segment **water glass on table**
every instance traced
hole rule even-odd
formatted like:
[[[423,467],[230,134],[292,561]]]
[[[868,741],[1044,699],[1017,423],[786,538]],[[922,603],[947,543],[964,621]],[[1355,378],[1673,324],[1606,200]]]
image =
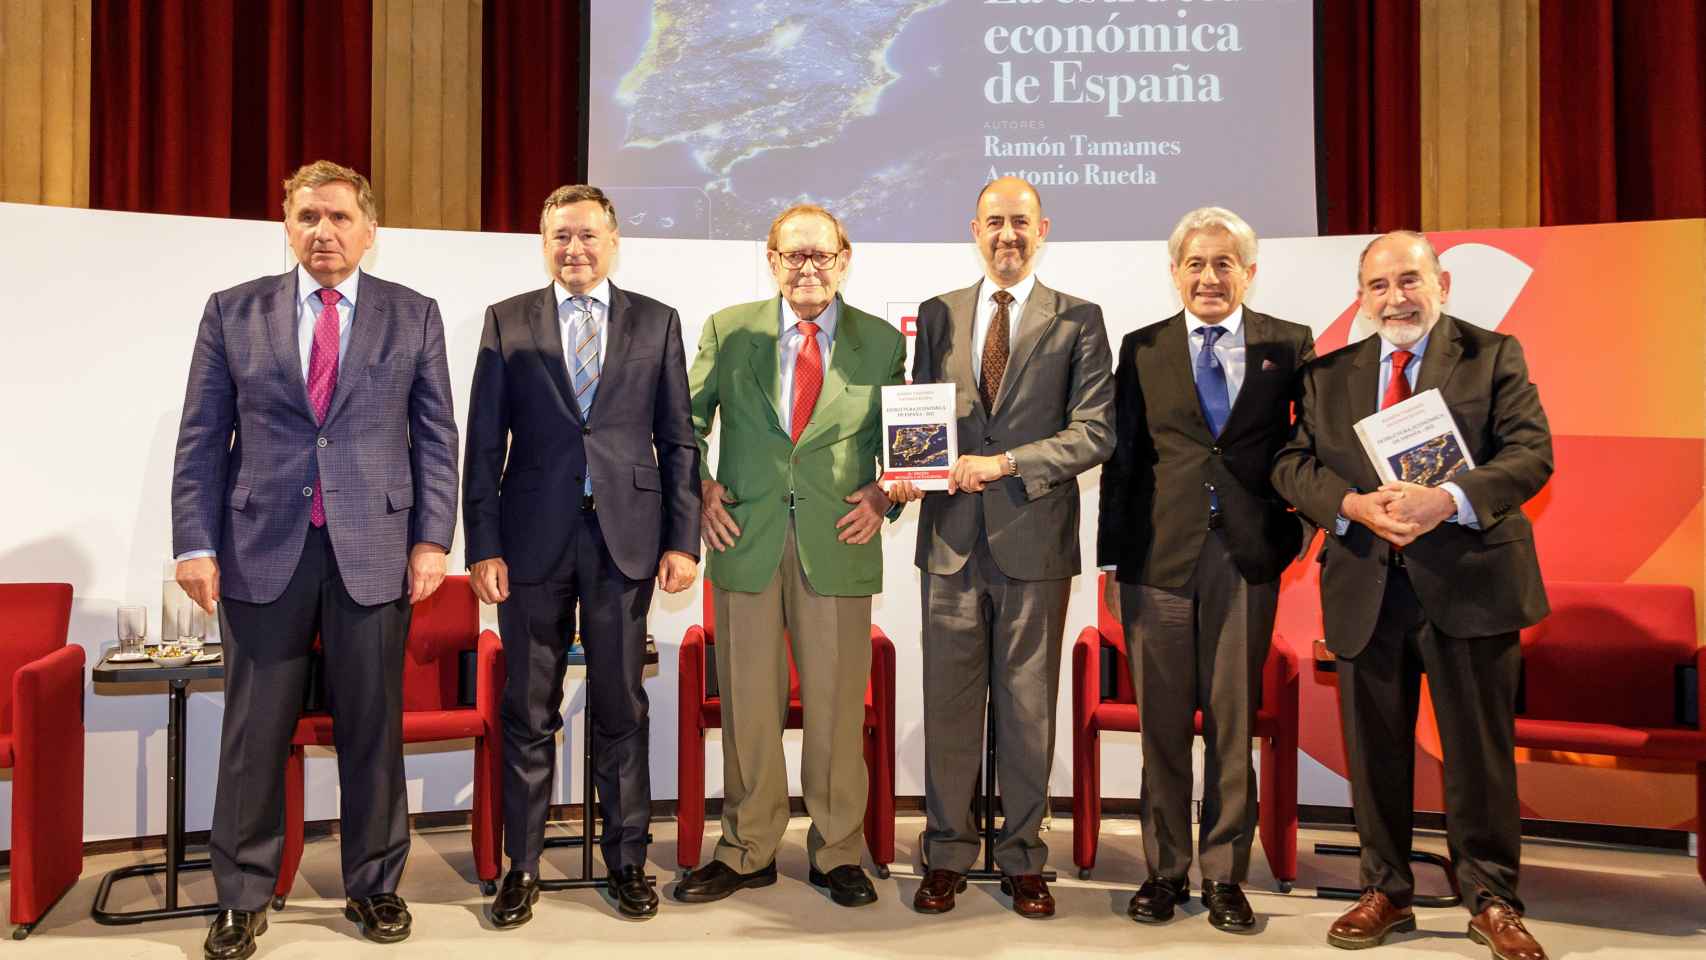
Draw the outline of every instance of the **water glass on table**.
[[[117,623],[116,627],[119,653],[130,659],[142,654],[147,632],[147,608],[141,605],[123,604],[117,608]]]

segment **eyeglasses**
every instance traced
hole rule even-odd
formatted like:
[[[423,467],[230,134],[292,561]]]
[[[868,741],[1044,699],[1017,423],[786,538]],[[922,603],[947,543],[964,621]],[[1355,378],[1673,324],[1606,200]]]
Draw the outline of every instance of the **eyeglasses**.
[[[789,252],[773,251],[789,269],[798,269],[804,266],[808,258],[818,270],[828,270],[839,258],[839,252],[806,251],[797,251]]]

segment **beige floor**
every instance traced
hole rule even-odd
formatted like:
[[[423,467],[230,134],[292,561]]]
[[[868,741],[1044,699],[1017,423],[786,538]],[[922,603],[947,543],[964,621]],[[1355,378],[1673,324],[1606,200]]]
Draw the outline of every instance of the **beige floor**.
[[[290,903],[260,940],[260,958],[583,957],[793,958],[876,957],[1068,957],[1138,952],[1158,958],[1345,957],[1322,942],[1326,928],[1344,905],[1310,898],[1313,885],[1354,880],[1354,862],[1310,853],[1315,841],[1347,842],[1348,833],[1326,830],[1303,831],[1299,886],[1291,895],[1276,894],[1259,852],[1249,888],[1259,919],[1256,935],[1240,937],[1215,931],[1196,904],[1167,926],[1145,928],[1126,919],[1124,909],[1139,870],[1140,847],[1134,821],[1108,821],[1096,877],[1081,883],[1070,868],[1070,824],[1059,820],[1047,838],[1063,878],[1054,886],[1060,914],[1050,922],[1020,920],[992,886],[974,886],[950,915],[924,918],[907,907],[917,882],[911,857],[922,821],[909,817],[898,828],[900,860],[891,879],[878,882],[879,904],[854,910],[838,908],[805,882],[804,821],[795,820],[780,858],[784,879],[774,887],[741,893],[719,904],[687,906],[667,899],[674,880],[674,824],[658,823],[653,851],[666,895],[659,917],[643,924],[620,920],[599,891],[546,894],[529,926],[500,932],[491,929],[475,886],[465,830],[441,830],[417,835],[402,892],[416,917],[413,938],[387,948],[365,942],[343,918],[336,840],[311,843]],[[1529,925],[1554,957],[1628,958],[1706,956],[1706,893],[1693,860],[1684,855],[1532,842],[1524,848],[1523,890],[1530,909]],[[200,918],[130,927],[102,927],[89,920],[88,910],[102,872],[143,857],[127,854],[90,858],[84,878],[27,941],[0,945],[4,957],[198,958],[206,921]],[[1420,931],[1393,939],[1371,958],[1488,956],[1464,937],[1464,910],[1420,910]],[[144,881],[132,881],[113,907],[145,906],[153,894]],[[212,894],[207,874],[193,874],[185,894],[197,900]],[[547,859],[558,868],[577,871],[579,853],[563,849]],[[1443,839],[1429,834],[1418,845],[1438,851]]]

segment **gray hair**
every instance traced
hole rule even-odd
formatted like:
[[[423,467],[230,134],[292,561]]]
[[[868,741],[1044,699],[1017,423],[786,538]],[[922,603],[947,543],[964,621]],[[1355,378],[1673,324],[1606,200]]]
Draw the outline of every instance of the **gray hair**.
[[[1356,282],[1357,288],[1361,288],[1362,279],[1361,272],[1369,252],[1376,244],[1389,239],[1404,239],[1419,242],[1423,245],[1437,279],[1443,272],[1442,265],[1436,251],[1424,233],[1410,230],[1394,230],[1376,237],[1365,246],[1358,258]]]
[[[1170,262],[1176,265],[1179,261],[1180,253],[1189,235],[1197,230],[1218,229],[1227,231],[1235,241],[1240,261],[1246,267],[1256,262],[1258,243],[1254,230],[1241,217],[1226,208],[1208,206],[1195,209],[1187,213],[1178,221],[1168,240],[1168,250]]]

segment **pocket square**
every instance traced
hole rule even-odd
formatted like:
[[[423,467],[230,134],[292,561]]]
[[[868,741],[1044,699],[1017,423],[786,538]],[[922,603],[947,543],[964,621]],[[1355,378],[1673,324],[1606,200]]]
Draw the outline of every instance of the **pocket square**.
[[[1263,371],[1276,370],[1277,366],[1270,358],[1263,358],[1260,369]]]

